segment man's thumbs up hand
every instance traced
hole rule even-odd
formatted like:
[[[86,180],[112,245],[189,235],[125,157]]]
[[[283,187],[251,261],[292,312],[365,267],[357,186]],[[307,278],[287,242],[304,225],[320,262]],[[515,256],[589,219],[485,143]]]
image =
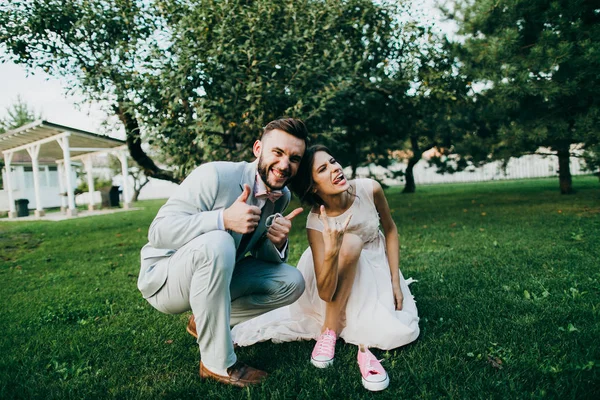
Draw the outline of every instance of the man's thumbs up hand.
[[[237,198],[236,202],[241,202],[246,203],[247,200],[251,192],[249,185],[245,184],[244,183],[244,188],[242,194]]]
[[[246,202],[251,192],[249,185],[245,184],[243,191],[233,204],[228,208],[223,211],[223,220],[225,229],[233,231],[242,234],[250,233],[254,231],[258,225],[261,213],[260,208],[246,204]]]

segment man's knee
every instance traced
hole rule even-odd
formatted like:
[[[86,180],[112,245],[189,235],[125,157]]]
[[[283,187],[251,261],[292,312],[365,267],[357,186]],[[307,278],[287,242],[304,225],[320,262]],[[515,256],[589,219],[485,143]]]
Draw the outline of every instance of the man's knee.
[[[196,267],[203,265],[208,265],[213,267],[217,270],[232,273],[234,268],[236,251],[233,237],[225,231],[212,231],[199,236],[188,243],[194,255],[193,260]]]
[[[286,297],[289,305],[294,302],[301,296],[305,289],[305,281],[302,275],[298,269],[290,266],[286,264],[288,271],[284,285],[284,291],[287,295]]]

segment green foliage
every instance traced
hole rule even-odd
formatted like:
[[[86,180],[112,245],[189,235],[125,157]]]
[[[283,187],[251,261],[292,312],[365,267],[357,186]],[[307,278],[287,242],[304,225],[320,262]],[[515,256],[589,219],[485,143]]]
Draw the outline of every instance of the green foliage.
[[[106,190],[112,187],[112,179],[105,179],[95,176],[93,177],[94,185],[94,190]],[[89,190],[87,179],[87,174],[84,172],[80,173],[79,177],[81,181],[79,185],[77,186],[76,191],[80,193],[88,192]]]
[[[267,121],[286,115],[304,118],[310,123],[321,116],[337,95],[361,80],[368,82],[380,76],[390,62],[386,58],[398,33],[399,20],[394,2],[311,0],[280,2],[270,0],[246,1],[225,1],[203,0],[195,2],[172,0],[139,1],[73,0],[51,0],[45,1],[19,0],[0,6],[0,41],[10,54],[9,58],[32,68],[39,67],[51,74],[69,77],[72,89],[79,89],[91,99],[105,100],[124,124],[131,154],[147,175],[171,179],[171,175],[157,168],[142,150],[142,141],[157,149],[178,177],[183,177],[197,164],[217,159],[247,159],[252,144]]]
[[[396,399],[564,398],[593,399],[598,392],[600,379],[599,321],[600,281],[598,249],[600,245],[600,212],[596,177],[574,177],[579,192],[567,198],[558,194],[551,179],[424,186],[410,197],[400,195],[401,188],[390,188],[386,193],[401,238],[401,269],[404,276],[419,280],[410,286],[419,308],[421,335],[414,344],[390,351],[375,351],[390,375],[390,387],[376,397]],[[314,341],[275,344],[268,342],[235,350],[240,360],[271,373],[264,384],[243,391],[198,378],[198,345],[185,331],[187,315],[163,315],[144,301],[136,286],[139,269],[139,250],[146,242],[146,231],[164,200],[140,202],[142,210],[56,222],[0,222],[0,297],[4,303],[0,318],[0,398],[128,398],[319,399],[324,398],[369,399],[375,397],[362,387],[356,361],[356,347],[340,341],[336,348],[336,364],[327,370],[316,369],[308,362]],[[290,244],[290,263],[295,266],[307,245],[303,219],[306,215],[295,218]],[[581,241],[574,241],[570,233],[581,234]]]
[[[124,124],[129,148],[132,156],[148,174],[173,181],[173,175],[158,168],[142,149],[142,132],[138,123],[135,110],[130,103],[137,98],[137,87],[143,84],[139,71],[152,66],[152,57],[149,53],[150,43],[160,40],[159,23],[153,12],[154,8],[151,2],[132,0],[109,1],[105,0],[49,0],[45,1],[29,0],[17,0],[0,3],[0,43],[7,51],[1,61],[11,60],[29,67],[33,72],[37,67],[54,76],[61,76],[68,82],[69,90],[78,90],[92,100],[101,100],[108,104],[108,112],[116,114]]]
[[[406,15],[407,7],[406,3],[383,2],[380,7],[371,6],[361,18],[356,18],[362,25],[362,30],[358,29],[351,33],[352,46],[358,54],[362,54],[362,60],[354,64],[355,68],[353,74],[347,77],[348,84],[336,93],[327,103],[323,113],[310,120],[311,129],[320,133],[318,140],[335,150],[336,156],[344,165],[349,165],[355,171],[358,166],[374,163],[387,166],[389,162],[389,151],[399,144],[399,137],[403,134],[398,111],[405,98],[410,83],[401,64],[411,57],[414,50],[413,40],[417,34],[417,28],[411,23],[399,20],[401,15]]]
[[[16,101],[5,109],[6,116],[0,120],[0,134],[35,121],[42,118],[41,114],[39,114],[20,97],[17,97]]]
[[[164,17],[171,31],[168,46],[155,49],[161,64],[158,75],[150,70],[138,108],[147,126],[152,127],[152,144],[159,143],[172,162],[188,170],[203,161],[248,159],[251,155],[251,146],[266,122],[282,116],[305,118],[314,133],[312,121],[322,114],[335,95],[348,88],[355,78],[368,71],[383,67],[381,54],[385,54],[392,27],[392,9],[366,0],[274,2],[270,0],[225,2],[208,0],[194,3],[162,2]]]
[[[457,46],[461,62],[479,84],[486,85],[477,98],[483,100],[483,106],[488,107],[487,115],[496,114],[489,121],[494,125],[494,145],[489,151],[493,158],[506,158],[534,152],[541,146],[548,148],[559,157],[561,192],[571,193],[571,178],[568,162],[571,144],[593,145],[600,142],[600,104],[597,94],[600,90],[600,77],[597,72],[600,68],[600,17],[597,2],[581,0],[572,1],[526,0],[479,0],[458,2],[454,16],[460,25],[459,33],[464,35],[464,45]]]
[[[50,74],[68,78],[72,89],[81,89],[93,99],[108,100],[134,94],[129,87],[132,83],[145,48],[144,42],[153,32],[156,26],[141,1],[131,0],[106,1],[62,0],[37,1],[33,0],[15,0],[0,6],[0,42],[11,54],[10,58],[14,61],[32,67],[38,67]]]

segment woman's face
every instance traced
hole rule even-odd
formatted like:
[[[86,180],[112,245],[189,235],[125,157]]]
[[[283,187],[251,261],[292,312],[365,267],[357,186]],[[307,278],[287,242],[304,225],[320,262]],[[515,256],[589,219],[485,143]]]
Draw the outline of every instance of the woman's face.
[[[344,175],[340,164],[329,154],[323,151],[319,151],[315,153],[312,168],[312,177],[314,182],[313,191],[323,199],[323,195],[328,196],[335,195],[344,192],[349,188],[349,184]]]

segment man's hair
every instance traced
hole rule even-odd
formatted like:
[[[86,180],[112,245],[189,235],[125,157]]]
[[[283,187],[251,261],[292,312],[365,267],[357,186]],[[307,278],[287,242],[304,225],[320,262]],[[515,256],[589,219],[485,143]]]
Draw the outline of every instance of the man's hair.
[[[271,131],[276,130],[280,130],[303,140],[306,144],[308,141],[308,131],[303,121],[299,119],[291,118],[282,118],[270,122],[264,127],[262,132],[261,139],[267,134]]]

